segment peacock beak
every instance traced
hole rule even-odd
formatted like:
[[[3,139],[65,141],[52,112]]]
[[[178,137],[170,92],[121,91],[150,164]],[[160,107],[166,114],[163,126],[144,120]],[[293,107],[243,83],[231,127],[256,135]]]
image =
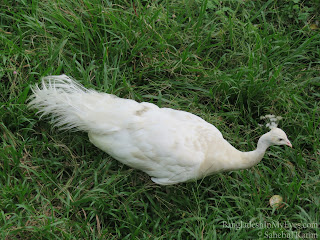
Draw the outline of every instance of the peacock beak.
[[[291,149],[292,147],[292,145],[290,141],[288,140],[287,139],[286,145],[290,147]]]

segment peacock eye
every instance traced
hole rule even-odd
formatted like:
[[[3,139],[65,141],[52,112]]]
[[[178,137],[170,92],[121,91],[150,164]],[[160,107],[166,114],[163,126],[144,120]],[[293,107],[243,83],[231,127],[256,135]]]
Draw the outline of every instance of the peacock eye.
[[[281,138],[278,139],[279,141],[283,141],[283,139]]]

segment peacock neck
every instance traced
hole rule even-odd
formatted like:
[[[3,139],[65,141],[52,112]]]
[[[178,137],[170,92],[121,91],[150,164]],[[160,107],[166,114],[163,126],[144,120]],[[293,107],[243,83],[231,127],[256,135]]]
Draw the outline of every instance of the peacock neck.
[[[219,172],[231,171],[245,169],[249,168],[255,165],[261,161],[265,153],[266,149],[270,146],[267,133],[260,138],[258,142],[257,147],[254,151],[246,152],[242,152],[233,147],[230,143],[223,139],[218,143],[213,141],[208,150],[206,158],[200,166],[199,171],[199,177],[207,176],[208,175]]]
[[[244,169],[249,168],[255,165],[261,161],[267,149],[270,145],[269,141],[268,140],[268,133],[261,136],[258,142],[257,147],[254,151],[247,152],[243,152],[242,154],[242,158],[241,160],[243,163],[239,169]]]

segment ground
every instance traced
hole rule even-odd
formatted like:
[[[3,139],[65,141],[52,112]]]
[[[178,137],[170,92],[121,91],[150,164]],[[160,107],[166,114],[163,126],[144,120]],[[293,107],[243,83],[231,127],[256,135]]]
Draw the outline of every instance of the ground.
[[[320,65],[319,2],[298,0],[276,1],[234,1],[198,0],[148,1],[50,0],[44,1],[30,0],[20,1],[2,0],[0,7],[0,230],[1,239],[249,239],[296,236],[319,238],[320,187],[319,162]],[[85,133],[60,131],[52,126],[49,119],[41,119],[25,105],[31,93],[29,86],[39,82],[42,76],[63,73],[72,76],[87,87],[124,97],[191,112],[214,124],[229,142],[242,151],[254,150],[259,136],[268,131],[260,117],[269,114],[283,117],[279,125],[287,134],[294,148],[271,147],[263,161],[251,169],[214,175],[201,180],[165,187],[154,184],[146,174],[122,165],[92,145]],[[269,206],[269,199],[274,195],[281,195],[285,201],[278,210]]]

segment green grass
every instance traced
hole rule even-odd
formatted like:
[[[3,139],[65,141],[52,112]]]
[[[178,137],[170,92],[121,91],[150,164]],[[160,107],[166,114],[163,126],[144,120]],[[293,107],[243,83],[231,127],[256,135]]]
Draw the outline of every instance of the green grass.
[[[49,0],[45,1],[31,0],[18,1],[2,0],[0,4],[0,229],[0,239],[250,239],[265,238],[273,233],[293,234],[299,232],[320,238],[319,228],[311,227],[310,223],[319,223],[320,189],[319,132],[320,118],[320,60],[319,2],[298,0],[276,1],[229,1],[201,0],[147,1]],[[152,102],[158,105],[192,112],[218,127],[229,142],[242,151],[253,150],[258,137],[268,130],[260,127],[260,116],[271,113],[284,117],[279,126],[285,130],[295,148],[271,147],[261,163],[251,169],[214,175],[201,180],[165,187],[154,185],[146,174],[124,166],[90,144],[84,132],[61,132],[51,126],[49,121],[41,119],[26,107],[31,85],[40,81],[41,76],[63,73],[72,76],[87,87],[140,101]],[[273,210],[268,203],[270,197],[276,194],[283,196],[286,206]],[[222,223],[273,223],[273,227],[228,227]],[[302,225],[289,227],[288,223]]]

